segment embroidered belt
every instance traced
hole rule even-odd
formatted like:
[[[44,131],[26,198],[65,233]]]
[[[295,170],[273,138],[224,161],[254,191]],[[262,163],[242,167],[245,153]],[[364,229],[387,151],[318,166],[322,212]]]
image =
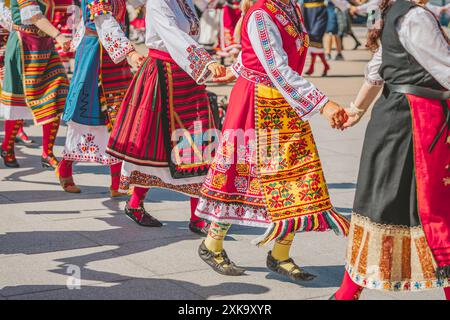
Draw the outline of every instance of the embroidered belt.
[[[310,8],[325,7],[325,3],[323,2],[308,2],[310,3],[305,3],[302,5],[306,8]]]
[[[14,24],[13,26],[13,30],[29,34],[36,35],[40,37],[51,37],[48,35],[37,27],[33,25],[18,25]]]
[[[429,99],[433,99],[440,100],[442,105],[445,119],[442,125],[432,143],[429,148],[429,152],[431,153],[439,139],[443,135],[445,131],[448,133],[450,130],[450,109],[448,104],[446,100],[450,99],[450,91],[443,91],[430,88],[423,87],[411,85],[400,85],[386,84],[387,88],[390,92],[395,92],[403,94],[410,94]]]
[[[271,87],[275,87],[274,86],[268,75],[248,68],[243,65],[240,63],[236,63],[236,65],[235,69],[239,74],[242,77],[251,82],[258,84],[260,84]]]

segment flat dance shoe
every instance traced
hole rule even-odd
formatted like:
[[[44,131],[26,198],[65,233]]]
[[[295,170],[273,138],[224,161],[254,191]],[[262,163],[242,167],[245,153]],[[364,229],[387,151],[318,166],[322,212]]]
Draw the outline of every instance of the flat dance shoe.
[[[163,226],[161,222],[152,216],[145,210],[143,206],[141,206],[138,208],[131,208],[127,202],[125,209],[125,214],[129,217],[139,225],[147,227],[161,227]]]
[[[308,273],[303,270],[290,258],[286,260],[282,261],[276,260],[272,255],[271,250],[268,254],[266,263],[268,268],[272,271],[279,274],[287,277],[294,281],[310,281],[317,277],[312,274]],[[289,271],[281,266],[285,264],[294,264]]]
[[[201,259],[205,262],[210,266],[211,266],[213,270],[220,274],[228,276],[240,276],[245,273],[245,269],[237,266],[232,262],[231,262],[226,253],[224,249],[219,253],[214,252],[209,250],[206,246],[204,240],[198,249],[198,253]]]
[[[20,167],[19,163],[18,163],[16,158],[14,152],[9,152],[4,150],[2,151],[1,152],[1,156],[4,162],[5,167],[16,168]]]
[[[21,144],[29,146],[35,144],[35,141],[23,135],[22,135],[15,137],[15,142]]]

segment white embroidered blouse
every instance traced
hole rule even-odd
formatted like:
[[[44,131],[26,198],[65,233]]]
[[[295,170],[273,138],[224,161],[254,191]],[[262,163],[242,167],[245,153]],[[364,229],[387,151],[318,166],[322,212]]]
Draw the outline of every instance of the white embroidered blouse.
[[[435,17],[429,12],[421,8],[416,7],[409,11],[404,17],[400,18],[396,27],[400,41],[406,50],[444,87],[450,90],[450,46],[444,38],[439,28]],[[367,82],[373,85],[382,85],[384,81],[379,74],[379,70],[382,63],[382,48],[380,47],[366,67],[365,78]],[[421,20],[421,24],[416,22]]]
[[[0,0],[0,26],[9,31],[13,30],[12,29],[13,22],[12,21],[11,13],[10,9],[6,6],[5,1],[6,0]]]
[[[156,1],[150,0],[132,0],[135,2],[146,3],[146,38],[145,43],[148,48],[158,50],[169,53],[173,60],[199,84],[204,83],[211,74],[207,67],[212,63],[215,62],[205,49],[198,44],[199,34],[199,20],[196,14],[192,0],[160,0]]]
[[[255,10],[248,19],[247,30],[252,47],[270,79],[273,84],[294,109],[303,120],[307,120],[319,111],[329,100],[326,96],[300,74],[289,66],[287,54],[283,48],[281,35],[277,26],[270,16],[264,10]],[[239,73],[239,65],[242,65],[242,60],[240,55],[232,70],[237,74]],[[262,34],[266,35],[268,39],[262,39]],[[310,105],[305,107],[305,101]],[[264,32],[260,32],[262,27]],[[271,51],[266,49],[271,47]],[[276,76],[281,74],[282,77]]]

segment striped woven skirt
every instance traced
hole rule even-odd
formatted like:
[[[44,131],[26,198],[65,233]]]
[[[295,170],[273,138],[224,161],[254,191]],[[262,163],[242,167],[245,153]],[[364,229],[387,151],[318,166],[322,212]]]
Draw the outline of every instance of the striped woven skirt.
[[[54,40],[50,37],[41,35],[35,26],[15,26],[15,30],[10,33],[7,45],[5,59],[5,77],[1,97],[2,112],[6,120],[33,119],[36,125],[40,125],[51,122],[59,118],[64,108],[65,101],[68,91],[68,80],[61,59],[55,49]]]
[[[132,185],[144,187],[157,187],[170,189],[193,196],[197,195],[209,167],[210,157],[205,156],[208,146],[204,139],[208,134],[215,132],[213,118],[205,86],[199,85],[164,52],[150,50],[149,56],[136,74],[124,99],[111,134],[107,152],[115,157],[124,160],[121,184],[121,190],[126,190]]]

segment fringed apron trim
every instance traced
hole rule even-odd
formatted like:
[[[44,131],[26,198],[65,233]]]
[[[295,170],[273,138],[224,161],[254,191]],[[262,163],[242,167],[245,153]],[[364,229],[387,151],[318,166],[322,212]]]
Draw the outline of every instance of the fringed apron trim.
[[[350,224],[348,220],[340,214],[334,209],[330,209],[330,210],[319,213],[273,222],[267,229],[264,235],[253,240],[252,243],[260,247],[265,245],[275,239],[284,239],[291,233],[296,232],[317,231],[321,232],[325,231],[332,230],[338,235],[342,235],[347,236],[349,231]]]

